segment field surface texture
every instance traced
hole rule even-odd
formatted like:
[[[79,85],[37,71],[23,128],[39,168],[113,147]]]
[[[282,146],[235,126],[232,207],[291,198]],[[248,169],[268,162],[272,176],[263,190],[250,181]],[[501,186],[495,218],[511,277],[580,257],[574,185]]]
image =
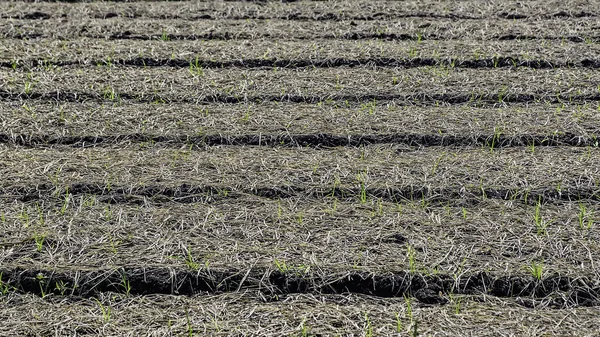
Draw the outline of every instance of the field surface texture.
[[[600,326],[600,7],[597,1],[449,1],[126,1],[0,1],[0,336],[597,336]]]

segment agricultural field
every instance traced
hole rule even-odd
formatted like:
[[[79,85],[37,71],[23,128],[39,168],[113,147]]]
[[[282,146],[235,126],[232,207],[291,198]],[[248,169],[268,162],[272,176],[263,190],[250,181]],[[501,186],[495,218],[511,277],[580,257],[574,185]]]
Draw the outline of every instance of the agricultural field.
[[[517,2],[504,0],[427,1],[109,1],[0,1],[0,336],[595,336],[600,325],[600,3],[582,0]]]

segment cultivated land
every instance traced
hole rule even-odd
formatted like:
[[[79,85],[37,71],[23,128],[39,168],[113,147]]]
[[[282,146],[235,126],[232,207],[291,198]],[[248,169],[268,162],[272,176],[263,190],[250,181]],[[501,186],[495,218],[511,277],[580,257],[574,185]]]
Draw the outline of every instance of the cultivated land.
[[[357,2],[296,1],[164,2],[9,1],[0,3],[0,315],[2,336],[90,335],[418,336],[495,335],[591,336],[597,334],[600,311],[600,150],[599,4],[582,1],[507,1]]]

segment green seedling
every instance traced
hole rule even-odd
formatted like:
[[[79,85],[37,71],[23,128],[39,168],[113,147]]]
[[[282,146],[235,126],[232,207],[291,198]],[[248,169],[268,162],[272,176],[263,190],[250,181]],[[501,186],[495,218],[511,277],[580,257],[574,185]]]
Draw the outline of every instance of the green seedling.
[[[401,333],[402,331],[402,323],[398,312],[395,313],[396,325],[396,331],[397,333]]]
[[[405,294],[404,296],[406,308],[406,316],[411,324],[413,321],[413,315],[411,299]]]
[[[301,337],[308,337],[309,335],[309,329],[306,324],[306,319],[303,319],[301,323]]]
[[[360,201],[362,204],[366,203],[368,199],[367,196],[367,192],[364,181],[363,183],[362,181],[361,184],[360,189],[361,187],[360,196]]]
[[[8,294],[12,287],[7,283],[6,284],[3,280],[3,272],[0,272],[0,295],[4,295]]]
[[[101,310],[102,318],[102,319],[104,323],[108,323],[110,321],[111,317],[111,310],[110,306],[104,306],[98,299],[94,299],[98,304]]]
[[[462,298],[454,296],[453,294],[449,294],[450,300],[454,305],[454,312],[455,314],[459,314],[461,309],[461,306]]]
[[[186,266],[190,269],[194,271],[198,271],[200,268],[200,264],[196,262],[195,262],[190,250],[188,250],[187,253],[187,257],[185,261]]]
[[[193,336],[193,328],[189,314],[189,313],[186,309],[186,316],[187,324],[188,336],[191,337]]]
[[[45,298],[47,296],[48,292],[48,286],[49,286],[46,282],[44,275],[40,273],[39,272],[36,276],[36,280],[38,281],[38,286],[39,284],[40,291],[42,298]]]
[[[198,56],[197,55],[194,62],[190,61],[189,71],[193,76],[200,77],[204,76],[204,73],[203,68],[199,60]]]
[[[375,111],[377,104],[375,99],[373,99],[373,101],[365,103],[361,103],[360,108],[359,110],[364,113],[369,113],[367,114],[372,115],[376,112]]]
[[[589,218],[588,220],[588,212],[586,207],[584,204],[580,204],[579,206],[578,221],[580,229],[590,229],[593,224],[593,219]]]
[[[64,281],[60,280],[55,283],[55,290],[56,290],[62,295],[60,296],[64,296],[65,292],[68,290],[68,286],[67,285]]]
[[[365,325],[366,323],[365,330],[365,337],[372,337],[373,335],[373,329],[368,313],[365,313]]]
[[[120,285],[125,291],[127,297],[131,296],[130,295],[131,287],[130,282],[127,277],[125,273],[123,272],[121,276],[121,281]]]
[[[24,84],[24,92],[27,96],[28,95],[32,92],[34,85],[34,83],[30,81],[26,81]]]
[[[34,233],[34,239],[37,252],[42,252],[45,239],[46,236],[43,234]]]
[[[533,261],[532,261],[529,267],[528,267],[533,277],[537,279],[537,280],[541,280],[543,275],[543,265],[540,261],[540,263]]]
[[[534,222],[537,230],[537,234],[539,235],[543,235],[547,233],[546,228],[547,230],[548,223],[549,222],[545,221],[541,215],[541,196],[540,196],[537,203],[535,207],[534,218]]]
[[[103,92],[103,98],[108,100],[113,101],[118,98],[118,96],[115,92],[114,88],[110,87],[111,86],[106,86]]]
[[[169,35],[167,34],[166,30],[163,29],[162,35],[161,36],[161,40],[164,41],[169,41],[170,39]]]
[[[70,199],[70,195],[68,187],[67,187],[65,192],[65,196],[59,213],[62,217],[65,214],[69,204]]]
[[[19,218],[23,224],[24,229],[25,228],[28,228],[30,224],[29,216],[27,210],[24,208],[20,211]]]
[[[494,127],[494,133],[492,137],[491,143],[489,143],[490,150],[491,154],[497,146],[500,140],[500,138],[502,134],[501,129],[498,127]]]
[[[303,212],[299,212],[297,215],[296,220],[299,225],[302,225],[303,223],[304,216]]]
[[[290,269],[287,265],[285,261],[281,261],[277,259],[275,259],[274,262],[276,266],[280,273],[284,274],[290,271]]]

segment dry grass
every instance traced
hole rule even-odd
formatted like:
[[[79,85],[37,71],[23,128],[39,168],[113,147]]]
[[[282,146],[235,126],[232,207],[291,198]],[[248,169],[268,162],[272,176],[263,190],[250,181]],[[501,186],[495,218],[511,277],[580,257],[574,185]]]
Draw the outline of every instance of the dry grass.
[[[29,295],[16,295],[0,298],[0,315],[4,323],[3,336],[56,334],[63,336],[87,335],[128,336],[142,335],[155,336],[177,336],[188,335],[191,331],[195,335],[234,336],[302,336],[303,332],[308,336],[334,335],[345,336],[355,336],[364,335],[371,331],[373,335],[413,335],[415,327],[419,335],[455,336],[460,335],[494,336],[503,335],[538,336],[563,336],[575,333],[579,336],[594,336],[599,327],[596,318],[599,313],[597,308],[580,308],[564,310],[522,308],[515,300],[501,300],[489,297],[483,299],[466,296],[457,296],[452,303],[446,306],[427,306],[415,301],[410,303],[410,311],[405,299],[385,299],[355,295],[333,296],[291,295],[274,302],[265,302],[253,293],[244,293],[189,297],[156,295],[152,296],[130,297],[108,293],[97,299],[71,299],[51,298],[43,299]],[[50,322],[43,317],[53,317]]]

